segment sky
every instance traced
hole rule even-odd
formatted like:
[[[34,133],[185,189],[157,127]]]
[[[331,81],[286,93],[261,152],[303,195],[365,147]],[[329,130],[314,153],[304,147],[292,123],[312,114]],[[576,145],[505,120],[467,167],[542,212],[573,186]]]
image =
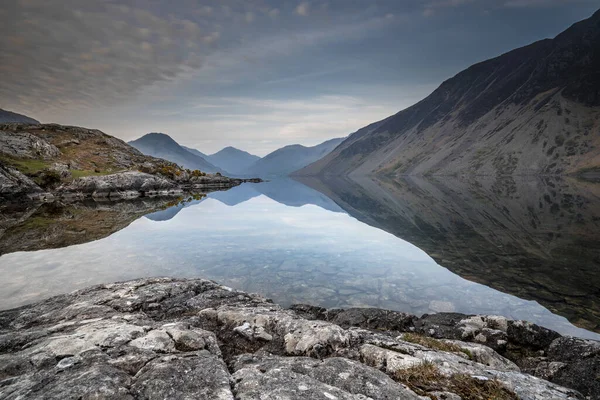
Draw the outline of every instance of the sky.
[[[240,0],[2,0],[0,23],[0,108],[22,113],[39,120],[98,129],[128,141],[150,132],[165,132],[182,144],[209,154],[231,145],[261,156],[287,144],[315,145],[330,138],[346,136],[362,127],[393,114],[424,98],[442,82],[470,65],[540,39],[552,37],[579,20],[589,17],[599,6],[597,0]]]

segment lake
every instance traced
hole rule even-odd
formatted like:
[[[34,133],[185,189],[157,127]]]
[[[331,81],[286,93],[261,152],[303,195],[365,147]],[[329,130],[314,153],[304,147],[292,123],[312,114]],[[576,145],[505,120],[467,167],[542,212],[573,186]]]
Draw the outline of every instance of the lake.
[[[510,178],[481,180],[445,177],[433,179],[412,178],[402,179],[284,179],[256,184],[244,184],[229,190],[181,199],[143,199],[118,203],[45,204],[32,207],[17,205],[3,206],[0,230],[0,308],[7,309],[94,284],[154,276],[203,277],[246,291],[260,293],[285,306],[300,302],[327,307],[378,307],[418,314],[442,312],[503,315],[512,319],[525,319],[568,335],[600,339],[600,185],[571,180]]]

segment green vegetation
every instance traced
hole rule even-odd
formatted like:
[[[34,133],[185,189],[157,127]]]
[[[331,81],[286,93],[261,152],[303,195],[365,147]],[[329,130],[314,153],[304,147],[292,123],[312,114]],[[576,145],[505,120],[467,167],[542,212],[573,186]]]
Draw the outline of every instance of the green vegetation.
[[[188,169],[187,171],[190,175],[192,177],[199,177],[206,176],[206,173],[199,170],[195,170],[191,171]]]
[[[490,399],[499,400],[514,400],[518,399],[517,395],[506,388],[498,381],[493,379],[483,380],[472,377],[466,374],[454,374],[450,376],[444,376],[432,362],[426,362],[406,369],[398,370],[392,377],[397,381],[404,384],[419,395],[427,396],[433,400],[437,400],[437,397],[429,394],[429,392],[442,391],[448,391],[457,394],[464,400],[486,400]]]
[[[32,175],[36,174],[50,166],[50,163],[43,160],[33,159],[18,159],[10,157],[1,157],[0,162],[4,163],[15,168],[25,175]]]
[[[457,353],[463,353],[467,355],[472,360],[472,355],[470,351],[459,346],[455,344],[428,337],[421,335],[410,333],[404,333],[402,336],[402,340],[420,345],[429,348],[442,351]]]
[[[61,181],[61,175],[59,172],[52,170],[42,170],[35,179],[42,188],[51,188],[57,186]]]

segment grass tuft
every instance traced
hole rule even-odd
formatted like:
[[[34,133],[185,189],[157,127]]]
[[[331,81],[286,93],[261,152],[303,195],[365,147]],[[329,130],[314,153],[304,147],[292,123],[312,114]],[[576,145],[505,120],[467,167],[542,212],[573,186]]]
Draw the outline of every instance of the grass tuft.
[[[420,345],[429,348],[441,351],[466,354],[472,360],[472,355],[470,351],[459,346],[453,343],[450,343],[429,337],[421,335],[410,333],[406,333],[402,335],[402,340]]]
[[[433,400],[437,400],[437,396],[429,394],[430,392],[441,391],[445,391],[457,394],[464,400],[518,400],[516,394],[503,386],[500,382],[494,379],[483,380],[464,374],[454,374],[448,377],[442,374],[434,364],[426,361],[425,363],[397,371],[393,377],[396,381],[402,383],[419,395],[429,397]]]

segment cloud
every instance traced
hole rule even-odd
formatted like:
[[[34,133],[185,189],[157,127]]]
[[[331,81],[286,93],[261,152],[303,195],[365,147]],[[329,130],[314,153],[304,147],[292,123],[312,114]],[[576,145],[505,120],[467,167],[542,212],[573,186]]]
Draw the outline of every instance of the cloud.
[[[297,6],[295,10],[296,14],[300,15],[301,16],[308,16],[310,13],[310,4],[307,2],[302,2]]]
[[[0,76],[6,77],[0,85],[0,102],[33,113],[52,113],[58,110],[82,110],[129,99],[141,89],[156,82],[171,80],[189,69],[198,68],[210,48],[219,38],[219,32],[212,30],[210,25],[201,27],[198,22],[170,14],[163,15],[150,9],[135,8],[135,1],[118,5],[109,1],[101,2],[66,0],[9,0],[3,5],[9,12],[11,18],[3,18],[0,24]]]
[[[274,19],[278,17],[280,13],[279,9],[275,8],[270,10],[269,10],[268,14],[271,18],[275,18]]]
[[[443,9],[456,8],[472,4],[476,4],[484,8],[488,13],[490,9],[509,8],[535,8],[571,5],[575,3],[590,3],[595,0],[434,0],[426,3],[423,10],[423,15],[427,17],[433,16],[439,11]]]
[[[427,17],[431,16],[435,14],[437,10],[445,8],[453,8],[465,5],[473,2],[477,0],[438,0],[427,3],[422,14]]]

